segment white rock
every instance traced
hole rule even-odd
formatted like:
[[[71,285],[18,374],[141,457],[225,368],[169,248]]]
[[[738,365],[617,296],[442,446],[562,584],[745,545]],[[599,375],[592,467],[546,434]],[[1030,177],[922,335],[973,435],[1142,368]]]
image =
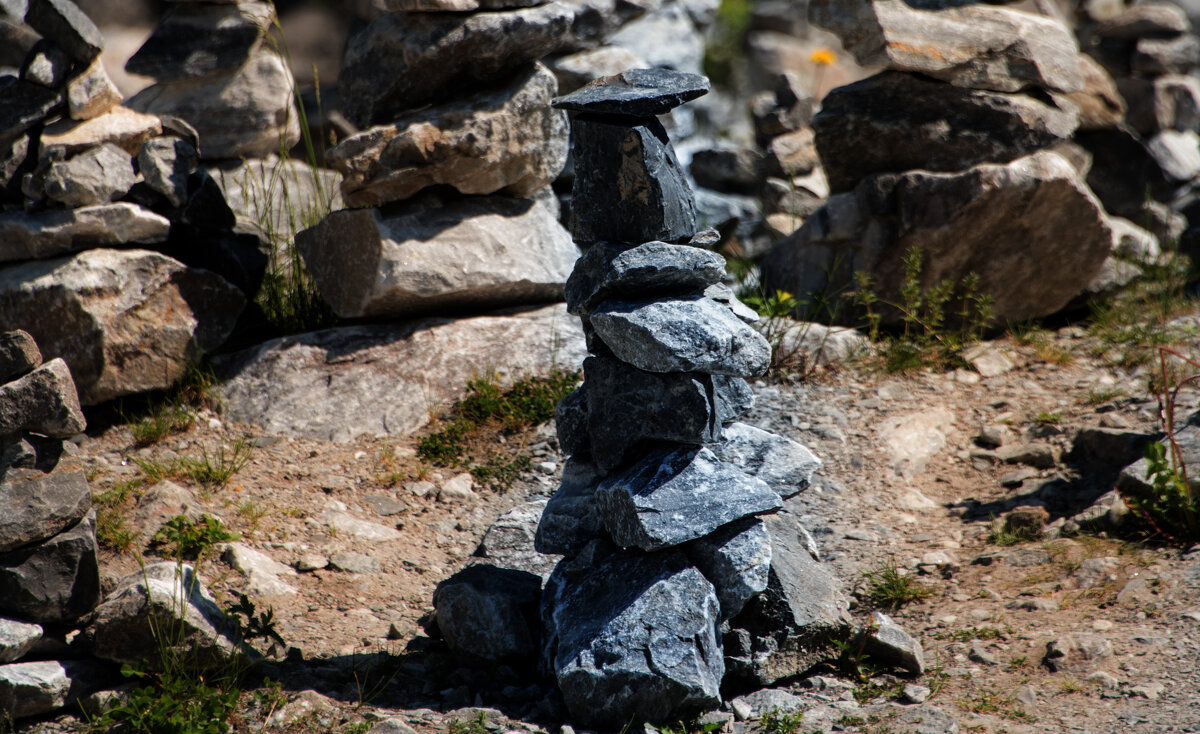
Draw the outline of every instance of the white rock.
[[[381,541],[397,540],[404,536],[394,528],[358,519],[348,513],[330,510],[323,513],[316,519],[338,533],[342,533],[366,540]]]

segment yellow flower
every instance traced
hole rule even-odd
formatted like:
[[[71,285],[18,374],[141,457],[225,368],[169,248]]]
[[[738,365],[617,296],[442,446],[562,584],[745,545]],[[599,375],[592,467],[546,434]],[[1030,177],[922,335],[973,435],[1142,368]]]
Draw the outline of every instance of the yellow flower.
[[[829,66],[834,64],[837,60],[836,54],[833,50],[826,48],[818,48],[810,54],[810,61],[819,66]]]

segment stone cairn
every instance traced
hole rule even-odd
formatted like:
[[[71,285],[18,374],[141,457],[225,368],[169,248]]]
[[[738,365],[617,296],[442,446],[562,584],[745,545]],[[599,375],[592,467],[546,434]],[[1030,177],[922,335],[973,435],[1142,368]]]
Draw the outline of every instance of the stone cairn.
[[[1116,239],[1105,210],[1084,181],[1087,158],[1070,145],[1078,123],[1078,106],[1064,96],[1084,90],[1084,77],[1073,35],[1060,20],[1015,8],[947,0],[914,5],[903,0],[812,0],[809,21],[836,34],[861,65],[883,67],[885,71],[829,92],[813,122],[815,141],[833,196],[796,232],[775,246],[762,264],[765,285],[806,298],[835,295],[854,287],[853,273],[867,273],[879,298],[899,304],[904,257],[916,247],[924,258],[920,284],[926,290],[947,279],[958,284],[972,271],[980,277],[977,292],[993,296],[993,323],[1015,322],[1056,313],[1085,291],[1098,288]],[[899,321],[899,311],[884,312],[885,319]]]
[[[0,14],[0,66],[19,57],[18,67],[0,68],[0,246],[0,310],[5,328],[19,327],[31,333],[47,358],[61,357],[71,369],[83,405],[171,385],[182,373],[189,359],[220,346],[231,331],[248,297],[220,276],[197,267],[222,273],[249,291],[258,284],[255,276],[233,266],[217,243],[228,236],[235,220],[220,191],[197,166],[200,142],[196,130],[181,118],[144,114],[126,106],[98,60],[104,40],[94,24],[69,0],[31,0],[22,18]],[[249,248],[259,258],[258,279],[266,260],[253,245]]]

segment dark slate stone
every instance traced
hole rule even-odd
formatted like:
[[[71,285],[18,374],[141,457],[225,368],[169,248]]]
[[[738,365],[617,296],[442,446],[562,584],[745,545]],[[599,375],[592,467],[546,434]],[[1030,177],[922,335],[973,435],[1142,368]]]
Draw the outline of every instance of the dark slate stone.
[[[720,192],[755,196],[762,186],[764,161],[763,154],[753,148],[726,144],[695,151],[688,169],[698,186]]]
[[[188,178],[198,165],[198,150],[192,142],[181,137],[171,136],[164,136],[149,139],[142,144],[137,156],[138,168],[147,186],[164,197],[170,206],[175,208],[182,207],[188,196]]]
[[[687,297],[667,300],[630,302],[604,301],[592,313],[589,320],[600,338],[618,359],[644,370],[655,372],[687,372],[694,371],[743,377],[761,376],[770,365],[771,349],[763,336],[736,316],[729,307],[704,297]]]
[[[1030,96],[962,88],[909,73],[884,72],[831,91],[822,102],[822,108],[813,121],[816,145],[833,193],[850,190],[860,180],[872,174],[917,169],[946,172],[963,170],[980,163],[1005,163],[1070,138],[1077,125],[1076,113],[1059,109]]]
[[[763,480],[783,497],[788,498],[808,488],[813,475],[822,463],[808,448],[794,441],[745,424],[734,423],[725,429],[722,442],[711,447],[715,454],[724,462],[736,467],[745,473]]]
[[[236,216],[226,200],[220,185],[204,170],[194,170],[188,178],[187,200],[177,217],[178,221],[204,231],[231,231],[236,223]]]
[[[844,643],[852,635],[847,601],[828,567],[816,561],[806,547],[806,533],[802,532],[796,515],[786,512],[763,518],[771,538],[772,552],[771,567],[766,590],[749,601],[741,613],[730,621],[730,630],[724,637],[727,671],[726,684],[736,688],[761,688],[782,679],[798,676],[822,661],[836,658],[839,653],[838,643]]]
[[[92,506],[91,494],[83,471],[61,471],[45,474],[36,470],[13,470],[4,475],[0,471],[0,507],[5,508],[0,515],[0,553],[7,552],[51,537],[81,520]]]
[[[561,484],[547,504],[539,520],[534,539],[534,549],[540,553],[572,556],[580,551],[586,544],[602,535],[602,521],[594,500],[594,492],[601,478],[592,464],[574,459],[569,459],[564,466]]]
[[[766,589],[771,561],[771,539],[761,519],[751,518],[727,525],[710,534],[687,545],[684,549],[691,561],[715,587],[721,607],[721,618],[725,620],[737,615],[749,599]]]
[[[742,518],[777,510],[782,504],[779,496],[764,483],[720,462],[710,450],[687,448],[671,450],[661,449],[653,452],[627,470],[605,479],[596,489],[596,498],[605,526],[615,543],[623,547],[634,546],[649,551],[672,547],[705,536],[723,525]]]
[[[64,86],[74,62],[61,48],[42,38],[31,50],[21,66],[20,79],[52,89],[59,89]]]
[[[150,77],[161,83],[197,78],[243,66],[258,43],[262,30],[258,22],[240,11],[237,5],[182,4],[173,6],[147,40],[127,62],[124,68],[129,72]]]
[[[1167,196],[1172,188],[1145,142],[1130,129],[1121,128],[1103,130],[1081,131],[1075,136],[1075,141],[1092,155],[1092,164],[1087,175],[1086,182],[1109,213],[1138,221],[1147,197],[1160,200]]]
[[[588,430],[588,417],[587,388],[585,384],[562,399],[556,407],[555,414],[555,424],[560,450],[568,456],[588,456],[592,450]]]
[[[502,568],[485,563],[477,563],[462,570],[440,583],[433,594],[437,624],[451,649],[461,657],[472,663],[496,663],[503,662],[534,663],[539,649],[539,606],[542,580],[538,575],[524,571]]]
[[[637,244],[653,241],[678,242],[690,239],[696,232],[696,218],[694,197],[662,125],[654,118],[644,118],[633,124],[614,123],[612,119],[580,115],[574,118],[572,128],[572,152],[575,173],[569,227],[576,242],[586,244],[604,241]]]
[[[719,603],[711,583],[679,553],[649,554],[618,552],[607,554],[595,544],[571,561],[560,562],[543,591],[542,618],[547,637],[547,657],[573,721],[581,726],[615,730],[632,721],[660,721],[687,718],[717,704],[724,668],[718,635]]]
[[[100,583],[98,570],[94,512],[89,512],[87,516],[73,527],[41,543],[28,546],[0,555],[0,613],[40,623],[61,623],[73,621],[93,610],[100,599]]]
[[[246,294],[251,301],[257,293],[265,273],[269,259],[259,239],[253,235],[228,232],[214,232],[192,226],[178,225],[172,227],[168,240],[156,246],[157,250],[191,267],[210,271],[217,274]]]
[[[36,469],[43,473],[49,473],[56,468],[63,457],[72,454],[68,446],[75,446],[60,439],[46,437],[28,433],[0,437],[0,475],[14,469]]]
[[[0,332],[0,384],[6,383],[30,372],[42,363],[42,356],[32,336],[28,332],[18,329],[13,331]]]
[[[0,17],[0,66],[18,68],[22,65],[31,49],[40,41],[39,36],[22,23],[17,22]]]
[[[0,77],[0,99],[4,99],[4,104],[0,105],[0,139],[14,139],[51,114],[62,102],[62,94],[54,90],[10,76]]]
[[[700,75],[660,68],[652,69],[632,69],[613,76],[600,77],[570,94],[553,100],[552,107],[579,112],[636,117],[648,117],[665,114],[675,107],[708,93],[710,85],[707,79]]]
[[[645,299],[658,295],[700,293],[709,285],[720,283],[725,276],[725,259],[717,253],[685,245],[677,245],[660,242],[650,242],[634,246],[605,243],[596,243],[578,260],[564,287],[569,313],[585,315],[604,299],[634,297]]]
[[[88,64],[101,53],[104,42],[102,35],[94,23],[70,0],[30,0],[25,19],[26,23],[45,38],[55,43],[73,58],[83,64]]]
[[[587,406],[586,423],[591,455],[599,470],[606,474],[631,460],[652,441],[696,445],[720,441],[722,434],[722,425],[748,410],[753,394],[744,380],[720,378],[700,373],[650,373],[614,359],[589,357],[584,363]]]

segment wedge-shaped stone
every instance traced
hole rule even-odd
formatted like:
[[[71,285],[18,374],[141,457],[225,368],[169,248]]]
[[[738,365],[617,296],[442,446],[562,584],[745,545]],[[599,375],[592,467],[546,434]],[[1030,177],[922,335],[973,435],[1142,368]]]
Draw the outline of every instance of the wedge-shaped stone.
[[[572,151],[575,176],[571,198],[577,204],[571,208],[569,228],[576,241],[587,244],[603,241],[636,244],[654,241],[679,242],[689,240],[696,232],[696,213],[694,196],[661,124],[656,118],[642,118],[635,124],[615,121],[611,118],[577,115],[572,124]]]
[[[0,214],[0,263],[21,260],[42,260],[89,248],[129,244],[151,244],[165,241],[169,235],[170,223],[166,218],[129,202],[116,202],[65,210],[44,210],[36,213],[10,212]]]
[[[293,92],[294,81],[290,71],[276,52],[260,44],[241,67],[194,79],[156,84],[140,92],[125,103],[128,107],[139,112],[177,116],[188,122],[198,133],[202,142],[201,157],[207,159],[263,157],[295,145],[300,139],[298,115],[294,107]]]
[[[905,0],[865,0],[847,3],[840,0],[815,0],[809,5],[810,21],[838,35],[861,66],[882,66],[895,70],[920,73],[963,87],[1012,92],[1031,86],[1066,92],[1078,90],[1082,83],[1078,62],[1078,49],[1071,31],[1056,19],[1024,11],[982,4],[954,3],[935,9],[925,9]]]
[[[714,586],[720,602],[722,621],[736,616],[753,596],[766,589],[771,562],[771,538],[761,518],[751,518],[726,525],[709,535],[694,541],[685,548],[688,557]]]
[[[272,20],[273,10],[269,3],[240,2],[235,5],[226,5],[199,3],[177,4],[171,8],[147,40],[126,63],[125,68],[128,72],[150,77],[161,83],[196,78],[224,71],[232,71],[243,65],[257,46]]]
[[[43,542],[26,546],[0,555],[0,613],[35,622],[56,624],[73,622],[92,611],[101,598],[95,530],[95,514],[93,510],[75,525]]]
[[[634,546],[649,551],[672,547],[705,536],[723,525],[745,517],[772,511],[782,506],[779,496],[764,483],[720,462],[709,449],[684,448],[672,450],[656,450],[628,469],[601,482],[595,494],[605,527],[615,542],[622,547]]]
[[[709,285],[719,283],[725,278],[725,259],[715,252],[685,245],[676,245],[660,242],[649,242],[637,245],[598,243],[589,248],[577,262],[566,284],[565,291],[569,312],[586,316],[601,301],[612,298],[634,298],[643,299],[658,295],[694,294],[703,292]]]
[[[0,617],[0,663],[8,663],[20,659],[42,639],[44,629],[39,625],[8,618]],[[0,704],[1,711],[4,705]]]
[[[0,516],[0,554],[52,537],[83,518],[92,505],[88,484],[82,471],[61,470],[47,474],[34,470],[10,470],[0,484],[0,507],[6,508]]]
[[[361,128],[391,122],[398,114],[498,81],[564,46],[575,14],[561,2],[535,7],[477,13],[396,13],[381,15],[349,40],[339,80],[345,116]]]
[[[692,297],[644,302],[604,301],[591,313],[590,320],[598,335],[618,359],[644,370],[654,372],[686,372],[693,371],[743,377],[757,376],[766,373],[771,357],[770,347],[763,336],[734,315],[730,308],[709,298]]]
[[[66,438],[82,432],[87,424],[80,406],[75,385],[66,362],[56,357],[21,378],[0,386],[0,435],[31,432],[53,437]]]
[[[724,667],[717,632],[719,605],[713,586],[679,553],[649,554],[618,552],[605,556],[603,551],[591,546],[572,561],[559,564],[543,591],[542,616],[545,631],[549,672],[555,676],[573,720],[586,727],[618,729],[631,719],[658,721],[686,718],[717,704]]]
[[[108,112],[123,101],[123,96],[109,77],[101,61],[97,59],[88,67],[72,79],[67,86],[67,97],[69,117],[74,120],[87,120]]]
[[[784,498],[790,497],[808,488],[812,476],[822,463],[808,448],[794,441],[742,423],[732,423],[725,428],[723,441],[710,447],[721,461],[734,466],[746,474],[763,480]]]
[[[41,137],[41,151],[45,152],[54,149],[60,149],[67,157],[106,143],[114,144],[133,156],[148,138],[162,133],[162,124],[158,117],[140,113],[123,106],[116,106],[107,112],[83,121],[61,120],[48,126]]]
[[[822,102],[822,110],[814,119],[815,140],[832,192],[846,191],[867,175],[886,172],[898,173],[914,169],[937,171],[960,171],[981,163],[1003,163],[1069,139],[1078,124],[1075,109],[1060,109],[1029,96],[956,88],[911,74],[885,72],[831,91]]]
[[[22,330],[18,329],[13,331],[0,332],[0,383],[6,383],[28,373],[42,363],[42,355],[31,335]]]
[[[598,78],[568,95],[554,100],[554,107],[573,111],[604,115],[617,115],[633,117],[647,117],[665,114],[681,104],[704,95],[710,90],[709,80],[700,75],[660,68],[646,69],[631,69],[612,76]]]
[[[1014,322],[1055,313],[1088,285],[1109,254],[1111,237],[1102,207],[1067,160],[1055,153],[1042,152],[1002,165],[980,165],[958,175],[920,171],[875,176],[862,181],[853,193],[836,195],[794,234],[774,246],[762,264],[766,288],[786,290],[801,299],[851,286],[855,270],[867,273],[880,298],[898,303],[903,257],[915,247],[922,252],[921,289],[927,289],[946,279],[958,283],[971,272],[979,274],[978,293],[993,297],[992,323]],[[899,313],[887,312],[884,319],[899,321]]]
[[[635,458],[640,450],[659,442],[698,445],[721,441],[723,424],[734,420],[749,409],[754,394],[744,380],[700,373],[657,373],[644,371],[615,359],[592,357],[584,361],[586,412],[585,424],[591,456],[598,469],[605,474]]]
[[[1131,40],[1146,37],[1170,37],[1188,33],[1191,29],[1191,24],[1185,11],[1178,6],[1163,2],[1146,2],[1127,8],[1111,17],[1097,22],[1090,30],[1091,35],[1098,38],[1110,38]]]
[[[342,317],[395,317],[451,308],[483,310],[508,305],[560,299],[564,283],[579,252],[557,220],[557,202],[547,193],[533,199],[490,197],[444,199],[433,195],[379,209],[338,211],[297,236],[297,245],[323,297]]]
[[[594,466],[588,462],[573,458],[567,461],[563,468],[563,476],[559,487],[549,500],[540,517],[535,534],[534,549],[540,553],[573,556],[591,541],[602,536],[603,532],[602,520],[594,499],[595,490],[601,479]]]
[[[190,361],[220,345],[230,333],[246,300],[240,292],[214,273],[186,268],[172,258],[143,250],[90,249],[68,258],[38,261],[0,268],[0,311],[13,324],[31,333],[46,357],[61,357],[69,366],[83,405],[91,405],[119,396],[166,388],[182,375]]]
[[[568,132],[566,114],[549,108],[557,83],[548,69],[538,63],[526,73],[516,75],[509,83],[462,100],[432,107],[347,138],[326,154],[329,165],[343,174],[342,193],[349,206],[370,206],[405,199],[430,186],[446,184],[465,194],[489,194],[499,192],[515,196],[529,196],[551,184],[566,163]]]
[[[101,680],[111,679],[112,671],[105,666],[90,660],[65,660],[25,662],[0,665],[0,714],[16,719],[50,713],[72,704],[95,690]]]
[[[537,656],[540,641],[539,609],[542,579],[538,575],[525,571],[503,568],[481,562],[471,565],[438,584],[433,597],[437,623],[451,649],[469,662],[495,664],[507,661],[525,662]]]
[[[48,198],[70,207],[81,207],[109,203],[118,198],[123,197],[137,181],[130,154],[109,142],[79,154],[69,160],[51,163],[45,175],[44,189]]]
[[[76,61],[87,64],[100,55],[104,44],[104,39],[97,27],[71,0],[29,0],[24,21],[45,38],[49,39],[68,53]]]
[[[0,98],[4,98],[4,104],[0,106],[0,140],[12,140],[48,116],[62,101],[61,93],[36,84],[19,79],[15,76],[2,76],[0,80]]]
[[[848,604],[833,573],[825,565],[815,561],[805,546],[806,534],[799,528],[797,516],[789,512],[765,517],[764,522],[771,538],[772,556],[767,588],[748,602],[741,613],[730,621],[731,629],[724,637],[728,684],[751,687],[768,686],[781,679],[798,676],[819,663],[839,656],[838,643],[845,642],[851,634]]]

